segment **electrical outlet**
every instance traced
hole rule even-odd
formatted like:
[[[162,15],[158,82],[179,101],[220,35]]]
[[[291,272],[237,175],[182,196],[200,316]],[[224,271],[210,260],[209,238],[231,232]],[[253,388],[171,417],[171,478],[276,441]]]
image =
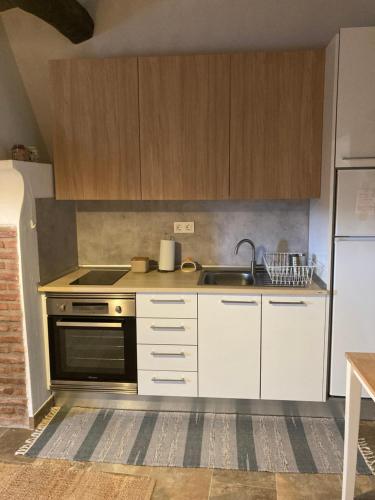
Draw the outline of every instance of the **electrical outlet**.
[[[174,233],[194,233],[194,222],[174,222]]]

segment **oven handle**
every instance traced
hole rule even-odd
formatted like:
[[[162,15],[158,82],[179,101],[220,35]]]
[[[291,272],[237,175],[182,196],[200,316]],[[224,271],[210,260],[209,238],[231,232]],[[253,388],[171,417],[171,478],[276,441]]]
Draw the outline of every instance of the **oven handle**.
[[[90,328],[95,327],[116,329],[120,329],[124,327],[123,326],[122,323],[114,322],[113,323],[109,322],[71,322],[57,321],[55,326],[62,327],[86,327]]]

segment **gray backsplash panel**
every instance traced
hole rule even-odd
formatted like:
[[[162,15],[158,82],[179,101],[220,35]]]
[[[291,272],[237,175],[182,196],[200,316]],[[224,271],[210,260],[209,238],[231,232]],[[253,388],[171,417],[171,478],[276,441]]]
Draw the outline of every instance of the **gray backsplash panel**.
[[[133,256],[148,256],[157,261],[159,253],[159,242],[165,233],[173,234],[173,222],[178,221],[195,221],[195,234],[174,234],[179,245],[182,258],[191,257],[203,264],[248,265],[251,255],[250,246],[244,245],[240,250],[238,255],[234,256],[234,245],[241,238],[251,238],[255,243],[257,250],[257,259],[260,263],[264,251],[290,251],[306,252],[308,247],[308,219],[309,201],[303,201],[117,201],[111,202],[77,202],[77,228],[79,264],[84,265],[127,265]]]
[[[75,202],[69,201],[57,201],[54,199],[36,199],[37,230],[39,257],[40,276],[41,284],[46,283],[67,272],[78,265],[77,237],[76,214]]]

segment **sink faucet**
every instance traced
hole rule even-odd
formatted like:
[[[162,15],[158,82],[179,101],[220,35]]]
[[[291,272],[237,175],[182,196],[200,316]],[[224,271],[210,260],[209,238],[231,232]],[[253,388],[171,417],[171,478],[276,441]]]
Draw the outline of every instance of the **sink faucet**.
[[[255,246],[252,240],[246,238],[242,239],[236,244],[234,252],[236,256],[238,253],[239,249],[243,243],[247,243],[251,246],[252,250],[251,270],[251,271],[254,276],[256,262],[255,259],[255,252],[256,254]]]

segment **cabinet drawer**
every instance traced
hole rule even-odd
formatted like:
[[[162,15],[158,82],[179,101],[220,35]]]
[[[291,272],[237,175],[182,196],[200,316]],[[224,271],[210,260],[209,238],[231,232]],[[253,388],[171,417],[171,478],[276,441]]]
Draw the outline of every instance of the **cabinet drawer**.
[[[188,371],[197,371],[197,349],[195,346],[173,345],[138,345],[137,348],[138,364],[138,368],[142,370],[165,370]]]
[[[197,319],[171,319],[137,318],[137,342],[140,344],[172,344],[197,345]]]
[[[137,317],[152,318],[197,318],[197,294],[161,294],[139,293],[136,295]]]
[[[151,371],[138,370],[138,395],[178,396],[193,397],[197,397],[197,372]]]

